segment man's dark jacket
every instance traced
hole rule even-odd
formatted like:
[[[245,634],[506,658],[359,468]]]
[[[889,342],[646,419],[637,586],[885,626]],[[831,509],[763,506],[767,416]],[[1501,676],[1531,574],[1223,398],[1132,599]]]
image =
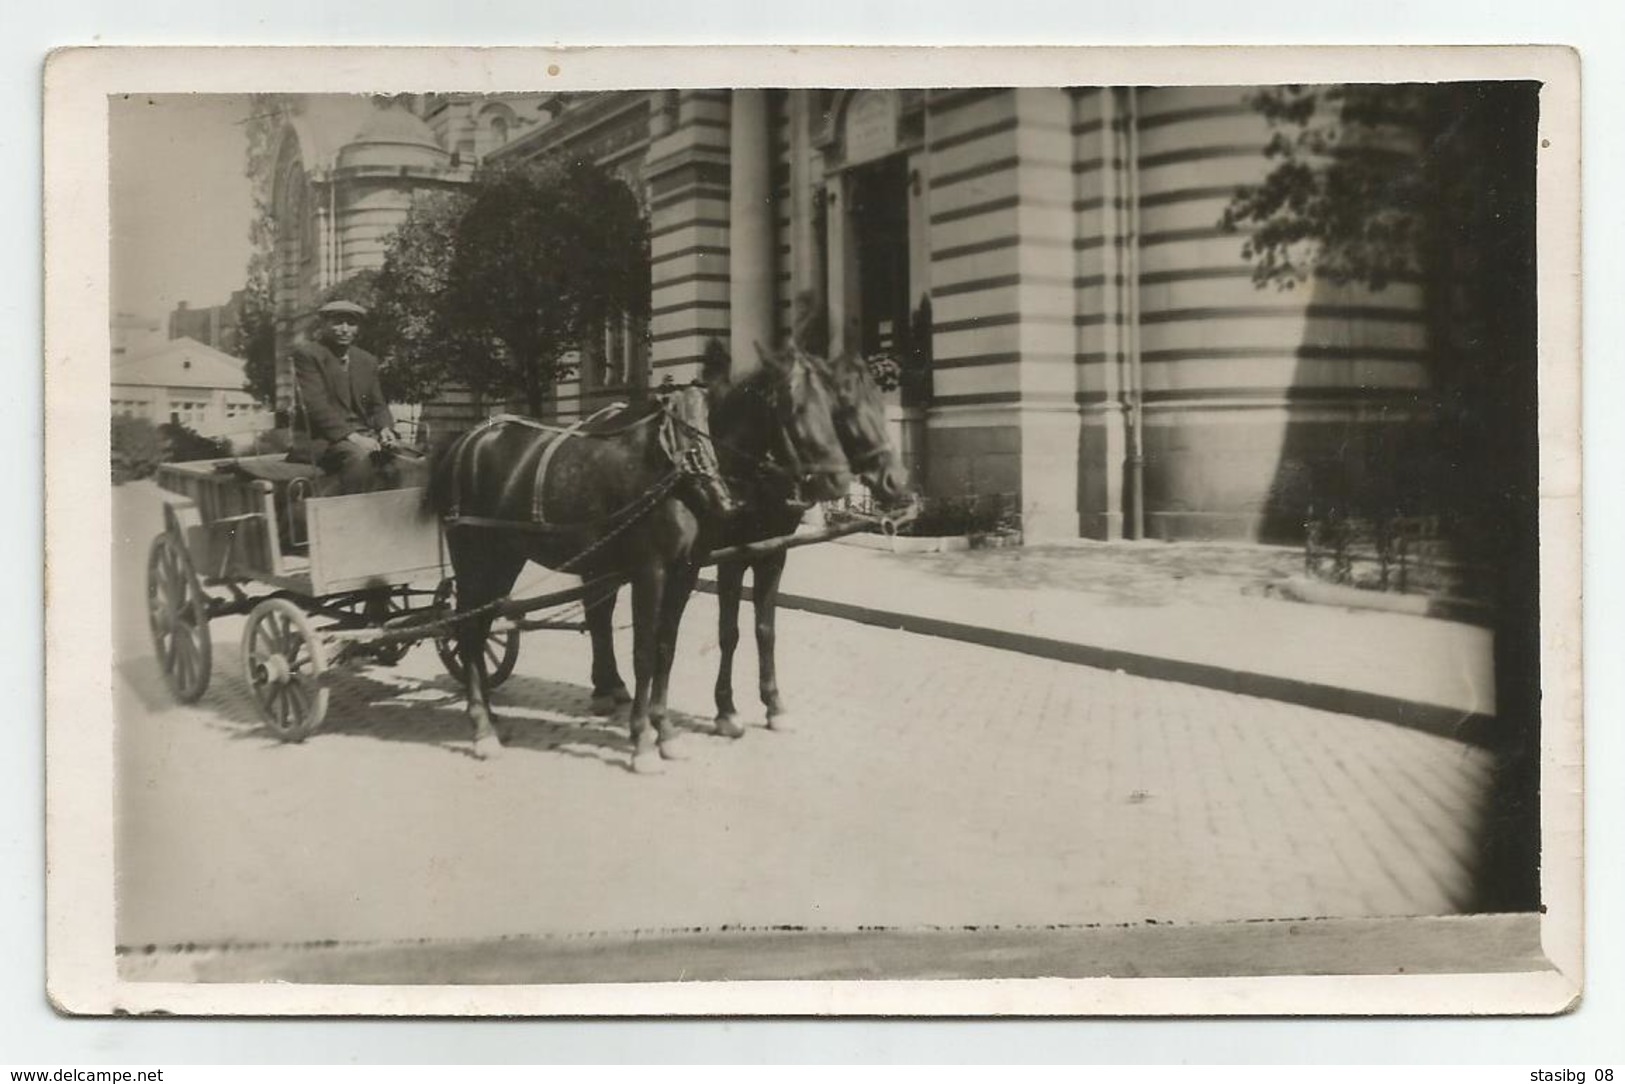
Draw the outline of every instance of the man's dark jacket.
[[[328,346],[319,342],[298,343],[292,351],[298,398],[295,444],[290,458],[311,462],[320,462],[329,445],[358,430],[382,431],[393,427],[394,421],[379,383],[377,358],[353,345],[349,348],[347,369]],[[302,449],[301,437],[309,436]]]

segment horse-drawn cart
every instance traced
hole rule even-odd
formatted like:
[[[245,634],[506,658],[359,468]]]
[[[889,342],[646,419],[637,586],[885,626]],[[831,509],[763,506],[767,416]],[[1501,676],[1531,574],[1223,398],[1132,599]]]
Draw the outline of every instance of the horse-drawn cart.
[[[148,560],[147,611],[157,660],[174,695],[182,704],[199,701],[210,684],[212,661],[211,620],[246,614],[241,653],[244,676],[265,724],[281,739],[296,743],[318,729],[326,715],[332,674],[351,662],[396,663],[413,644],[431,639],[447,672],[461,682],[466,674],[455,633],[457,601],[439,517],[425,508],[420,487],[329,497],[312,496],[315,469],[266,456],[165,464],[156,478],[165,495],[164,529],[153,541]],[[497,602],[484,649],[488,688],[498,686],[514,672],[522,631],[584,628],[581,622],[529,617],[616,588],[622,578],[603,575],[538,597]],[[856,524],[712,552],[707,564],[823,541],[862,527]]]
[[[147,591],[149,623],[159,664],[174,695],[185,704],[201,699],[210,682],[212,657],[209,623],[215,618],[247,614],[241,647],[245,677],[264,721],[283,740],[299,741],[320,726],[328,705],[330,672],[351,660],[396,661],[416,642],[432,638],[446,670],[461,680],[462,667],[448,623],[456,603],[454,581],[446,576],[439,520],[423,509],[421,488],[328,497],[310,497],[313,471],[270,456],[163,465],[157,478],[165,496],[164,529],[154,540],[149,554]],[[516,662],[521,630],[558,625],[509,619],[494,625],[487,643],[487,666],[494,684],[508,678]],[[581,586],[532,601],[526,608],[560,604],[581,595]]]

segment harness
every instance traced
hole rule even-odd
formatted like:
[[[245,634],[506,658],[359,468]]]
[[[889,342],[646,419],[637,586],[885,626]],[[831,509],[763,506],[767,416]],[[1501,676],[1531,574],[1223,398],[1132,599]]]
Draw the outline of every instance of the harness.
[[[609,429],[585,431],[590,424],[607,420],[627,411],[626,404],[614,403],[568,426],[553,425],[518,415],[503,414],[491,417],[464,435],[453,448],[454,460],[448,465],[451,494],[445,518],[448,525],[498,527],[544,533],[581,532],[608,529],[617,533],[650,509],[683,478],[722,480],[703,455],[703,445],[720,448],[750,463],[757,478],[773,474],[790,482],[790,501],[810,506],[802,491],[814,478],[844,473],[851,469],[847,458],[832,456],[810,464],[804,460],[778,398],[753,382],[739,385],[738,391],[762,404],[772,421],[774,447],[765,456],[743,451],[675,415],[669,404],[663,404],[660,410]],[[656,440],[672,469],[646,492],[620,509],[591,523],[562,525],[547,522],[544,504],[545,482],[555,454],[570,437],[608,439],[658,421],[660,428]],[[464,466],[483,434],[511,424],[555,435],[543,448],[533,485],[530,521],[517,521],[462,515],[459,487]],[[692,438],[685,447],[678,439],[679,430]],[[787,462],[775,462],[774,455]]]
[[[616,402],[558,432],[557,438],[546,444],[535,478],[532,511],[534,520],[539,523],[547,523],[544,508],[545,482],[553,457],[569,438],[578,434],[583,427],[594,421],[614,416],[625,409],[625,404]]]
[[[676,437],[678,427],[698,439],[710,440],[709,433],[676,417],[668,407],[609,429],[584,431],[589,424],[614,418],[627,410],[626,403],[614,403],[568,426],[557,426],[519,415],[494,415],[467,432],[456,444],[446,468],[451,488],[449,506],[443,518],[447,524],[507,528],[539,533],[585,533],[608,528],[617,531],[647,512],[682,479],[715,477],[696,443],[682,448]],[[655,440],[672,468],[643,493],[623,507],[593,522],[568,524],[549,523],[545,514],[545,483],[554,457],[569,437],[608,440],[657,422],[660,427]],[[521,521],[463,514],[460,487],[465,464],[473,454],[481,436],[507,426],[517,426],[555,436],[544,444],[532,488],[531,520]]]

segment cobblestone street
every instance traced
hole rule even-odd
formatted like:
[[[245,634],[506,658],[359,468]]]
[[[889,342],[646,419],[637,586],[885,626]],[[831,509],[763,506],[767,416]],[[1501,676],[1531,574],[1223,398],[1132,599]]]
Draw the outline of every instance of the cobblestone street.
[[[715,662],[715,599],[697,594],[687,615],[673,692],[688,757],[657,778],[630,775],[624,726],[587,713],[587,640],[571,633],[532,633],[496,703],[513,730],[506,757],[485,765],[468,758],[461,697],[426,646],[395,667],[352,670],[337,677],[326,727],[302,746],[280,745],[259,728],[239,668],[240,618],[214,622],[215,681],[202,703],[185,709],[169,700],[132,607],[140,579],[125,582],[120,661],[119,940],[124,946],[409,939],[780,926],[836,929],[1204,922],[1255,918],[1448,914],[1463,906],[1488,755],[1463,744],[1378,722],[796,612],[780,612],[780,680],[795,716],[788,733],[762,730],[748,631],[735,670],[751,733],[734,743],[708,733]]]
[[[653,781],[626,774],[623,731],[586,714],[585,643],[567,634],[531,638],[526,664],[499,697],[516,731],[509,757],[489,767],[464,758],[461,700],[426,651],[394,671],[373,670],[338,683],[328,730],[301,747],[278,747],[259,733],[229,646],[220,652],[217,688],[201,707],[137,715],[127,777],[149,782],[129,798],[125,840],[145,857],[128,894],[127,942],[463,936],[479,915],[485,933],[751,925],[1020,925],[1451,913],[1462,901],[1483,755],[1446,741],[1381,724],[796,614],[783,615],[784,683],[797,697],[796,729],[784,735],[759,730],[736,744],[696,732],[684,738],[692,758]],[[675,698],[697,732],[705,728],[711,658],[681,668]],[[688,642],[700,641],[714,605],[704,597],[694,604]],[[230,893],[262,879],[262,890],[230,907],[209,895],[210,884]],[[145,918],[140,882],[164,898]],[[208,786],[175,777],[210,764]],[[421,885],[426,897],[399,899],[402,884]],[[308,905],[289,912],[274,886]],[[200,809],[206,790],[227,796]]]

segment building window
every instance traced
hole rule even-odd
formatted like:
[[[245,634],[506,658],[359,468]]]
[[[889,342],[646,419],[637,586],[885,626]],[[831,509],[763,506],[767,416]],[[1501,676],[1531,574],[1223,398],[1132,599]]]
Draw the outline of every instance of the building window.
[[[476,118],[475,149],[477,155],[482,158],[508,143],[516,126],[516,117],[506,104],[495,103],[482,110]]]
[[[583,352],[584,384],[587,389],[617,389],[640,383],[647,370],[649,356],[648,327],[647,321],[620,314],[607,318],[599,333]]]
[[[170,400],[170,421],[194,428],[206,420],[208,403],[204,401],[174,399]]]

